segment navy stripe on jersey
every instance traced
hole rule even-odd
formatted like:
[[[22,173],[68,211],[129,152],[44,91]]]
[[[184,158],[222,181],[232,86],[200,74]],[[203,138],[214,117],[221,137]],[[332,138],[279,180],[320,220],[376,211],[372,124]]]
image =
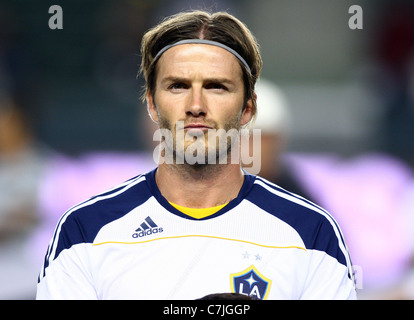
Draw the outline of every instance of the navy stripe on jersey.
[[[275,216],[288,224],[298,232],[302,239],[307,249],[313,249],[325,252],[334,258],[340,263],[346,266],[350,266],[350,260],[343,243],[341,232],[330,215],[312,203],[277,186],[257,176],[254,186],[246,199],[250,201],[269,213]]]
[[[56,237],[58,233],[59,227],[62,223],[67,217],[67,215],[74,211],[75,210],[80,208],[91,203],[99,198],[105,197],[115,193],[123,189],[127,185],[136,181],[142,177],[142,175],[137,176],[126,181],[122,184],[115,187],[105,192],[95,196],[81,203],[76,205],[69,209],[62,215],[57,224],[57,226],[52,237],[52,243],[48,248],[47,255],[46,253],[46,257],[48,260],[52,252],[53,244],[55,243]]]
[[[52,243],[48,248],[47,255],[46,253],[46,257],[48,260],[52,252],[53,245],[55,242],[58,233],[59,227],[66,218],[68,214],[82,207],[91,203],[99,198],[105,197],[115,193],[123,189],[127,185],[136,181],[142,177],[142,175],[137,176],[126,181],[122,184],[115,187],[105,192],[90,198],[87,200],[68,209],[61,217],[58,222],[53,235],[52,238]]]
[[[322,211],[322,212],[335,227],[338,231],[340,231],[340,227],[339,226],[333,217],[325,209],[306,199],[302,197],[301,196],[288,191],[277,185],[265,179],[258,176],[257,178],[268,186],[273,188],[273,189],[295,198],[314,208],[317,211]],[[338,233],[339,236],[343,246],[346,247],[346,245],[343,236],[341,232]]]
[[[45,271],[51,261],[57,258],[62,251],[78,243],[92,243],[101,228],[107,224],[122,217],[136,207],[143,203],[151,197],[151,194],[147,187],[144,174],[135,178],[131,179],[120,186],[112,189],[109,191],[96,196],[74,207],[66,212],[61,218],[57,226],[51,243],[45,258],[43,269],[43,276],[45,275]]]

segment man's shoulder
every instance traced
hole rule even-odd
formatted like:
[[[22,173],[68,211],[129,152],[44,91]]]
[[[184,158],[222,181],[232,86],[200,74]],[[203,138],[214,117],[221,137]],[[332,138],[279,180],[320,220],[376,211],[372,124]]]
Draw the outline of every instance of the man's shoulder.
[[[66,212],[62,218],[66,217],[65,222],[73,220],[82,225],[86,225],[90,228],[93,226],[99,228],[108,223],[118,218],[127,213],[134,208],[144,202],[150,197],[150,193],[146,185],[146,175],[139,175],[105,192],[99,194],[73,207]]]
[[[274,217],[283,221],[295,229],[302,239],[307,249],[312,249],[322,251],[336,258],[340,262],[346,265],[347,253],[345,242],[339,226],[337,222],[329,212],[323,208],[301,196],[284,189],[280,186],[260,177],[256,176],[254,185],[246,199],[250,201]]]
[[[150,196],[150,192],[146,184],[146,175],[140,175],[125,182],[107,191],[97,195],[71,208],[62,215],[56,228],[54,237],[60,251],[73,245],[79,243],[92,243],[100,229],[107,224],[122,217],[133,209],[146,201]]]
[[[45,270],[52,261],[59,257],[64,250],[73,248],[75,246],[92,244],[99,231],[106,225],[126,215],[132,210],[143,203],[151,197],[151,193],[146,182],[146,174],[143,174],[129,180],[107,191],[93,197],[72,207],[62,215],[57,224],[46,254],[44,265]]]
[[[290,217],[301,216],[308,221],[313,220],[321,221],[331,217],[325,209],[306,198],[300,195],[283,188],[283,187],[259,176],[255,176],[253,186],[246,198],[261,208],[269,213],[283,218],[284,215],[289,215]]]

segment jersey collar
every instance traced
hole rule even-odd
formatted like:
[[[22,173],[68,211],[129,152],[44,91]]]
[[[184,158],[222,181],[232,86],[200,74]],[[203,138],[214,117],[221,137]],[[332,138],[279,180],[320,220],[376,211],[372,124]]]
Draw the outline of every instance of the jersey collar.
[[[146,180],[149,188],[152,194],[160,204],[162,206],[167,210],[172,213],[180,217],[192,220],[196,220],[199,221],[211,219],[219,216],[234,208],[236,206],[244,199],[251,189],[254,183],[256,176],[250,174],[243,170],[244,176],[245,177],[241,188],[237,197],[232,200],[225,206],[221,209],[215,213],[206,217],[199,219],[194,218],[187,215],[183,213],[170,204],[166,198],[162,195],[156,183],[155,176],[157,168],[154,169],[146,174]]]

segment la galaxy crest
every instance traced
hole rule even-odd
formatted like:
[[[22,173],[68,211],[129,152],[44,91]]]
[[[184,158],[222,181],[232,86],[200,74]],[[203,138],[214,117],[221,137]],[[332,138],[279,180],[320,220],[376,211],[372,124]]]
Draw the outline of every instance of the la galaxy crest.
[[[240,272],[231,274],[230,277],[231,291],[234,293],[238,293],[247,295],[252,296],[258,299],[262,300],[266,300],[268,296],[270,289],[272,281],[263,275],[258,271],[254,265],[251,265],[250,267]]]

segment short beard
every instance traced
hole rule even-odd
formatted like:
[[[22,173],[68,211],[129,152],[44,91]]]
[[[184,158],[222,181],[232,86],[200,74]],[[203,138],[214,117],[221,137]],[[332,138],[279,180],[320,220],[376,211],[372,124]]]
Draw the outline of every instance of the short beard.
[[[220,136],[215,134],[211,136],[207,134],[210,138],[215,138],[214,145],[216,150],[211,150],[213,142],[206,138],[206,134],[204,134],[204,158],[193,163],[189,163],[185,152],[190,146],[183,148],[184,153],[181,151],[177,152],[177,125],[174,129],[170,121],[159,114],[158,115],[160,129],[169,130],[173,135],[173,139],[169,143],[165,141],[165,137],[163,137],[167,150],[162,152],[171,152],[174,164],[184,164],[191,167],[194,171],[207,170],[214,165],[230,163],[232,157],[237,156],[237,160],[239,157],[239,134],[241,126],[241,115],[234,117],[224,124],[224,129],[216,130],[222,133],[231,133],[230,136],[223,134]],[[237,150],[232,151],[235,146]]]

